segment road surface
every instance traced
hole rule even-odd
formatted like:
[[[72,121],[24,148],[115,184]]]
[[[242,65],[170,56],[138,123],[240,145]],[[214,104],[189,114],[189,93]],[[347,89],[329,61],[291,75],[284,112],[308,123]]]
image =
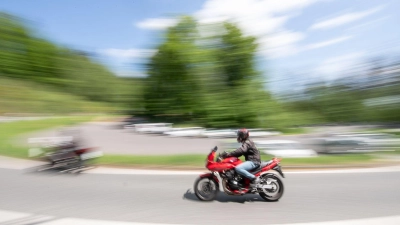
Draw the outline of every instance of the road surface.
[[[279,202],[265,202],[257,195],[247,195],[239,197],[231,196],[220,193],[216,201],[210,202],[199,202],[193,193],[192,187],[197,175],[123,175],[89,174],[72,175],[68,174],[33,174],[11,169],[0,169],[0,178],[2,182],[0,189],[0,210],[29,213],[35,215],[47,215],[47,222],[64,218],[75,218],[145,223],[184,224],[277,224],[318,222],[394,216],[400,216],[400,178],[400,172],[358,173],[287,173],[285,180],[285,193]]]

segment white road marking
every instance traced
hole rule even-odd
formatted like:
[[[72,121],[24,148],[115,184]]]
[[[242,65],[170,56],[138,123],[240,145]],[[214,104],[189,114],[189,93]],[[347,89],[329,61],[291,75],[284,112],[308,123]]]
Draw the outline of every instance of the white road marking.
[[[332,221],[320,222],[302,223],[288,224],[284,224],[287,225],[375,225],[379,224],[390,225],[399,225],[400,223],[400,216],[390,216],[392,217],[387,217],[367,218],[363,219],[345,220]]]
[[[48,216],[36,215],[11,211],[0,210],[0,223],[6,225],[10,224],[15,225],[35,224],[46,225],[68,225],[72,224],[77,225],[172,225],[170,224],[148,223],[125,222],[121,221],[99,220],[88,219],[72,218],[57,218],[52,216]],[[347,220],[343,220],[320,222],[302,223],[298,223],[284,224],[287,225],[374,225],[378,224],[393,225],[400,225],[400,216],[390,216],[388,217],[382,217],[370,218]]]
[[[3,224],[5,222],[14,220],[24,218],[30,216],[31,216],[31,214],[15,212],[11,211],[6,211],[0,210],[0,223]]]
[[[167,225],[169,224],[165,224],[145,223],[126,222],[116,221],[96,220],[85,219],[71,218],[62,218],[64,219],[60,219],[47,222],[43,223],[40,223],[40,225],[72,225],[70,224],[77,225]]]

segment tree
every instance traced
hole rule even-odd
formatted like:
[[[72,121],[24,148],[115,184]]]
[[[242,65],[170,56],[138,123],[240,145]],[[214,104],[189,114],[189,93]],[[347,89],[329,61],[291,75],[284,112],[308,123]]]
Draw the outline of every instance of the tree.
[[[196,55],[199,50],[195,44],[195,40],[197,35],[196,28],[196,23],[191,17],[184,17],[178,24],[167,31],[166,37],[166,41],[158,47],[158,51],[150,60],[149,64],[147,65],[149,77],[146,81],[145,98],[145,106],[149,113],[153,115],[160,114],[185,115],[189,115],[193,114],[198,97],[198,82],[194,73],[195,68],[198,63]]]
[[[254,127],[261,126],[267,114],[273,110],[271,106],[275,104],[268,93],[263,89],[263,79],[261,75],[255,68],[255,57],[257,46],[255,37],[245,36],[235,24],[229,23],[219,24],[224,29],[217,29],[214,36],[208,37],[203,37],[198,34],[199,27],[191,17],[184,17],[176,26],[169,29],[166,34],[166,40],[158,48],[158,52],[150,61],[148,68],[149,77],[146,82],[145,105],[150,115],[161,114],[171,114],[178,115],[185,119],[194,120],[198,123],[212,127],[227,127],[250,126]]]
[[[212,45],[212,51],[214,57],[210,57],[215,62],[211,62],[214,66],[213,80],[206,87],[211,90],[209,93],[214,93],[208,98],[205,116],[206,114],[207,125],[221,127],[238,127],[242,126],[251,127],[260,127],[267,124],[266,117],[274,110],[276,103],[271,97],[269,93],[263,88],[264,79],[259,71],[255,69],[256,65],[255,61],[257,46],[255,37],[249,36],[245,36],[239,28],[234,23],[223,23],[219,34],[213,37],[215,40],[211,43],[219,43]]]
[[[123,80],[119,79],[104,66],[95,62],[80,52],[67,49],[58,46],[44,39],[37,36],[26,24],[23,20],[14,16],[0,12],[0,76],[5,76],[13,78],[24,79],[57,87],[58,90],[75,94],[86,98],[92,101],[117,102],[127,102],[118,97],[121,90],[118,86]]]

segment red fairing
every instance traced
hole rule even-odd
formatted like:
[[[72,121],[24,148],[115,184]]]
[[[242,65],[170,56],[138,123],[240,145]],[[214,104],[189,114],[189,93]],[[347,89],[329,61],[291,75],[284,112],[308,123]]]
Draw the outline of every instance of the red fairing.
[[[219,171],[227,170],[235,168],[235,166],[241,163],[241,162],[238,158],[234,157],[227,158],[223,160],[221,161],[223,162],[215,162],[214,160],[215,156],[215,152],[212,152],[208,155],[207,160],[206,168],[212,171],[216,171],[221,172]]]
[[[93,150],[93,148],[82,148],[84,149],[75,150],[75,152],[79,155]]]
[[[275,158],[272,159],[273,161],[274,162],[269,165],[261,169],[261,171],[256,174],[253,174],[256,176],[260,176],[261,173],[272,169],[281,161],[281,159]]]
[[[201,178],[208,177],[209,178],[213,178],[218,184],[219,182],[219,181],[217,177],[216,177],[211,173],[208,173],[200,175]]]

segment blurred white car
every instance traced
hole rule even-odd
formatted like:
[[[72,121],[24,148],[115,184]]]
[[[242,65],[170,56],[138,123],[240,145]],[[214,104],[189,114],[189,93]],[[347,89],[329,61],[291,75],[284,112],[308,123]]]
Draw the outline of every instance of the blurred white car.
[[[278,132],[270,131],[259,129],[247,129],[249,130],[250,138],[259,137],[263,137],[279,135],[282,133]]]
[[[237,132],[237,130],[231,129],[214,129],[216,130],[210,129],[212,130],[205,130],[202,134],[202,136],[209,138],[236,138]]]
[[[258,149],[266,154],[272,155],[276,157],[292,158],[303,157],[313,157],[317,156],[317,152],[312,149],[307,149],[305,148],[298,142],[290,140],[262,140],[258,141],[254,141]]]
[[[202,127],[189,127],[187,128],[171,128],[171,130],[164,132],[164,134],[173,137],[198,137],[202,135],[202,134],[206,129]]]
[[[134,128],[135,132],[142,133],[161,134],[171,130],[172,128],[172,123],[142,123],[140,124],[134,124]]]
[[[316,138],[312,139],[312,142],[319,153],[325,153],[329,154],[340,153],[362,153],[371,152],[371,151],[368,145],[364,140],[360,139],[355,139],[339,137],[330,137],[326,138]]]
[[[333,137],[339,138],[355,140],[361,141],[365,143],[369,146],[370,150],[387,150],[387,148],[395,148],[400,147],[400,139],[399,137],[398,139],[396,135],[381,133],[349,133],[345,134],[338,134]]]

